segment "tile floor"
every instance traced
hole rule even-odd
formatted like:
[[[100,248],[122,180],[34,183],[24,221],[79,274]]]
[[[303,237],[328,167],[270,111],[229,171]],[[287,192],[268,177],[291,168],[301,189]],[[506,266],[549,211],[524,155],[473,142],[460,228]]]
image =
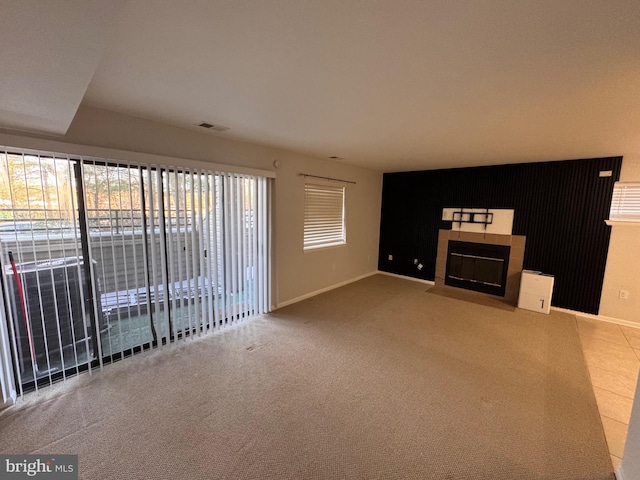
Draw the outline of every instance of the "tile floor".
[[[640,366],[640,328],[633,328],[577,316],[576,318],[584,353],[601,417],[613,465],[617,468],[622,457]]]

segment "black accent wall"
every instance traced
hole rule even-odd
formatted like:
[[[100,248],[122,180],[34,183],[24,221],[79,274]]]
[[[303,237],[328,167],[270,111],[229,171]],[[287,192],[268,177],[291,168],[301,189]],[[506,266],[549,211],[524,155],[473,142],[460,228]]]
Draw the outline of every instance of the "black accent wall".
[[[514,209],[513,234],[527,236],[523,268],[555,275],[552,305],[597,315],[599,306],[611,230],[604,222],[608,217],[614,182],[619,179],[622,157],[606,158],[394,173],[384,174],[379,255],[379,270],[434,281],[437,249],[438,229],[451,229],[451,222],[441,220],[443,207]],[[599,177],[599,171],[612,170],[612,177]],[[421,271],[413,264],[416,257],[424,266]]]

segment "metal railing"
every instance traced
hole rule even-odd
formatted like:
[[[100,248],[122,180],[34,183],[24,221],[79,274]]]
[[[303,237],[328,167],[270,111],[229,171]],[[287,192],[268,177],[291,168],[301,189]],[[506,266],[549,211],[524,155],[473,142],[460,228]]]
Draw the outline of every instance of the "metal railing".
[[[0,209],[0,234],[24,233],[25,234],[46,232],[55,234],[73,230],[77,219],[70,216],[62,217],[60,210],[36,208],[28,209],[17,209]],[[143,212],[129,209],[86,209],[89,231],[94,232],[106,232],[117,234],[143,230],[144,225]],[[191,217],[186,217],[186,225],[182,222],[180,227],[190,229],[193,223]],[[165,222],[171,222],[171,226],[178,226],[174,218],[169,220],[165,218]],[[160,221],[157,214],[153,220],[153,225],[158,225]],[[151,220],[147,218],[147,225],[151,225]]]

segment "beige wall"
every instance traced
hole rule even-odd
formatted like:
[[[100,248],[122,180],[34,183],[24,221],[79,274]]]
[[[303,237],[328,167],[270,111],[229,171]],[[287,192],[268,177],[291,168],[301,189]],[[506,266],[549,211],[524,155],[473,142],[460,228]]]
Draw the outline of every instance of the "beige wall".
[[[274,242],[274,303],[282,303],[324,288],[376,271],[379,233],[382,180],[382,174],[377,171],[345,165],[337,162],[300,155],[283,150],[230,140],[221,136],[175,127],[83,105],[78,111],[66,135],[62,138],[50,138],[56,141],[181,158],[275,171],[273,238]],[[304,179],[298,173],[305,173],[351,180],[357,184],[347,186],[346,203],[347,245],[303,253]],[[275,169],[272,162],[279,160],[279,168]]]
[[[601,315],[640,323],[640,226],[635,225],[625,226],[613,225],[612,229],[599,313]],[[640,154],[631,156],[624,156],[620,180],[628,182],[633,181],[640,182]],[[619,290],[625,290],[629,292],[628,300],[619,299]]]

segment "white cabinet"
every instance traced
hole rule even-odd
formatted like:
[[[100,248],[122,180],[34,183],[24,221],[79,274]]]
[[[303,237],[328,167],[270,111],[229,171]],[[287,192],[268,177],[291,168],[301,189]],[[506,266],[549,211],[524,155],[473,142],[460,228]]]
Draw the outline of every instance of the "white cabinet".
[[[550,306],[554,282],[554,277],[550,275],[546,275],[536,271],[523,270],[521,280],[518,304],[518,308],[534,311],[547,314],[550,312]]]

